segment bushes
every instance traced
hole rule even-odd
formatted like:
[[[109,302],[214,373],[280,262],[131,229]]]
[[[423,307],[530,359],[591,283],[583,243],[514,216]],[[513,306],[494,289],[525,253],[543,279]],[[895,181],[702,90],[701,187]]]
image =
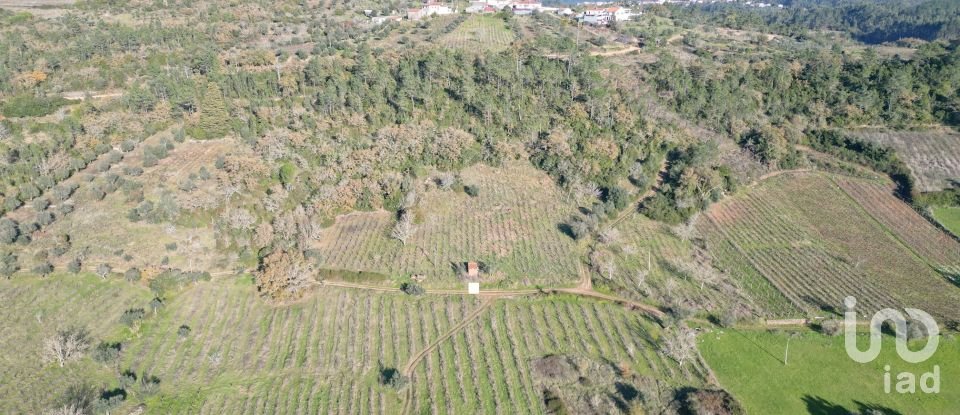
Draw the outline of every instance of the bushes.
[[[121,351],[121,347],[120,343],[101,342],[97,345],[92,354],[92,358],[99,363],[107,364],[116,361],[119,357]]]
[[[426,292],[424,288],[418,284],[411,282],[406,282],[400,285],[401,291],[408,295],[417,296],[424,295]]]
[[[855,138],[834,130],[817,130],[809,133],[807,137],[809,145],[815,149],[838,157],[844,160],[868,166],[875,170],[888,174],[897,186],[896,192],[898,197],[908,202],[913,202],[917,192],[914,181],[909,169],[904,162],[899,159],[894,150],[869,142]]]
[[[479,195],[480,191],[479,187],[476,185],[468,185],[464,186],[464,192],[468,195],[472,197],[476,197]]]
[[[120,323],[129,327],[133,327],[139,324],[144,318],[146,314],[144,308],[134,308],[126,310],[121,316],[120,319]]]
[[[135,268],[129,268],[124,274],[124,279],[129,282],[133,283],[139,281],[141,278],[141,273],[139,269]]]
[[[15,221],[5,218],[0,219],[0,243],[7,244],[11,244],[15,242],[20,235],[20,230],[18,225]]]
[[[172,269],[163,272],[150,280],[149,285],[150,289],[159,296],[163,297],[165,293],[176,289],[180,289],[189,284],[201,281],[208,281],[212,278],[208,272],[198,272],[196,271],[188,272]]]
[[[0,113],[7,117],[39,117],[48,115],[53,113],[71,102],[61,97],[40,97],[29,94],[23,94],[9,98],[0,108]]]
[[[8,278],[18,271],[19,267],[17,261],[17,257],[12,253],[0,253],[0,276]]]
[[[47,261],[43,261],[31,270],[35,274],[44,277],[50,274],[54,271],[54,267],[51,263]]]

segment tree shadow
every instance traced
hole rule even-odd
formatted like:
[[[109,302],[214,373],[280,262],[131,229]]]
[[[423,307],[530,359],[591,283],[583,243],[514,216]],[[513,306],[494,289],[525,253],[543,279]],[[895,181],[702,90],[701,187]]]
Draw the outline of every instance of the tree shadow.
[[[783,364],[783,359],[774,354],[770,351],[766,349],[758,343],[752,339],[748,337],[741,332],[735,329],[731,329],[728,331],[735,333],[741,337],[745,339],[754,345],[758,349],[762,351],[767,355],[778,362]]]
[[[854,402],[857,406],[859,413],[864,414],[872,414],[895,415],[902,415],[902,413],[898,411],[891,408],[882,406],[877,404],[870,404],[861,402],[855,400]]]
[[[820,310],[834,315],[840,316],[841,314],[839,310],[833,305],[827,303],[818,299],[812,297],[808,295],[803,295],[801,298],[803,301],[816,307]]]
[[[576,238],[572,229],[571,226],[565,223],[557,223],[557,228],[559,231],[572,239],[576,240]]]
[[[837,415],[860,414],[902,415],[901,412],[891,408],[876,404],[871,404],[858,401],[854,401],[856,408],[855,410],[850,410],[841,405],[830,402],[823,398],[817,396],[805,395],[801,398],[807,408],[807,412],[812,415]]]
[[[808,413],[812,415],[849,415],[851,412],[843,406],[832,403],[823,398],[809,395],[805,395],[800,399],[805,403]]]

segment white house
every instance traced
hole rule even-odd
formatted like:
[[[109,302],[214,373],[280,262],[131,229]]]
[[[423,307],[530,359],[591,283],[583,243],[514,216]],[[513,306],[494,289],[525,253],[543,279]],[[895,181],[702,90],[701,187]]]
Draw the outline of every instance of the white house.
[[[611,16],[605,9],[586,9],[582,14],[581,19],[583,23],[593,25],[599,26],[603,26],[609,24]]]
[[[408,9],[407,16],[409,20],[419,20],[434,15],[447,15],[455,13],[450,7],[441,3],[431,2],[427,2],[422,8],[416,9]]]
[[[388,22],[400,22],[404,16],[396,15],[388,15],[386,16],[375,16],[371,17],[371,22],[376,25],[381,25]]]
[[[607,25],[613,22],[630,21],[634,14],[629,8],[619,7],[614,6],[614,7],[586,9],[580,18],[584,23],[594,25]]]
[[[543,7],[541,1],[537,0],[516,0],[511,3],[510,6],[514,11],[534,11],[539,10]]]
[[[510,5],[512,1],[510,0],[488,0],[490,1],[486,1],[486,4],[498,10],[501,10]]]

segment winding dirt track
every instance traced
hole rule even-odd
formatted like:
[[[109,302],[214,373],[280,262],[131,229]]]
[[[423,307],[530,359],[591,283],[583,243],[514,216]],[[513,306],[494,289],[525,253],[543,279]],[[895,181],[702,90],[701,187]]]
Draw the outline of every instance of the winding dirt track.
[[[403,368],[401,373],[405,376],[410,376],[417,365],[421,360],[447,340],[476,319],[495,302],[493,297],[488,297],[482,301],[481,305],[470,313],[460,322],[454,326],[418,353],[410,358],[408,362]]]

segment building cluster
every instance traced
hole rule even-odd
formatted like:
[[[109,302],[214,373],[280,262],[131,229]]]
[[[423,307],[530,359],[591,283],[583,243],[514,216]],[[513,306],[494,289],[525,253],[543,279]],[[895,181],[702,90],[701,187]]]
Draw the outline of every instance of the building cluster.
[[[455,13],[456,9],[451,9],[448,5],[437,2],[427,2],[420,8],[412,8],[407,10],[407,18],[410,20],[420,20],[435,15],[447,15]]]
[[[592,7],[585,10],[581,14],[577,15],[578,20],[586,24],[601,26],[609,25],[610,23],[628,21],[632,19],[637,13],[633,12],[630,8],[615,6],[610,7]]]
[[[462,12],[474,14],[481,14],[503,12],[510,12],[517,15],[527,15],[535,12],[546,13],[553,13],[577,19],[585,24],[596,25],[608,25],[615,22],[629,21],[640,12],[634,12],[629,8],[609,5],[611,3],[586,3],[589,7],[578,15],[570,8],[548,7],[543,5],[541,0],[477,0],[471,2],[469,6]],[[452,8],[449,4],[430,0],[420,7],[407,9],[406,15],[396,13],[385,16],[372,16],[372,10],[365,11],[370,17],[372,23],[378,24],[406,19],[415,21],[424,19],[435,15],[440,16],[459,13],[462,11]],[[646,0],[661,3],[668,0]]]

